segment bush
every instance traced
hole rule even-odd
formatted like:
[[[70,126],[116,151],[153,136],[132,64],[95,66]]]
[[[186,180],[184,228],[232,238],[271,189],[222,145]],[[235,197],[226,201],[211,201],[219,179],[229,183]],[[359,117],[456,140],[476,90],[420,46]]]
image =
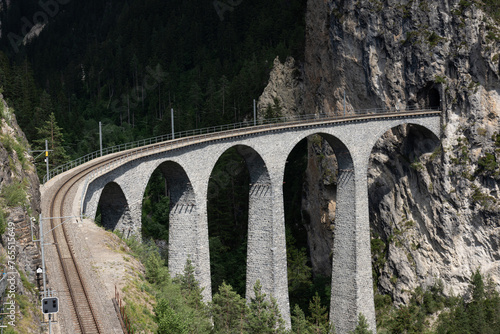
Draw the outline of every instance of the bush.
[[[26,203],[27,199],[24,182],[22,183],[13,183],[9,185],[4,186],[0,192],[0,196],[5,199],[5,204],[9,207],[15,207],[20,206]]]
[[[1,208],[0,210],[0,235],[3,235],[5,232],[7,224],[7,222],[4,211]]]

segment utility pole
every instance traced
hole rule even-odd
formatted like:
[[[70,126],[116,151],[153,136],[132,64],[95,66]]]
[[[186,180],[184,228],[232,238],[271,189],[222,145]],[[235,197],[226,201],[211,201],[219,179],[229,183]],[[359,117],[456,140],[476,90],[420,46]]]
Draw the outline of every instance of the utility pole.
[[[39,220],[40,240],[41,249],[42,263],[42,269],[43,289],[43,297],[46,297],[46,277],[45,266],[44,247],[44,242],[43,225],[42,214],[40,214],[39,216]]]
[[[45,158],[46,164],[46,169],[47,177],[47,181],[49,181],[49,162],[48,151],[49,153],[48,148],[48,140],[45,140],[45,152],[46,160]]]
[[[100,147],[100,155],[102,158],[103,154],[102,139],[102,124],[103,123],[99,122],[99,131]]]
[[[172,107],[171,109],[171,125],[172,131],[171,129],[172,133],[172,139],[175,139],[174,126],[174,112]]]
[[[254,122],[254,126],[256,126],[256,102],[254,98],[253,101],[253,110]]]

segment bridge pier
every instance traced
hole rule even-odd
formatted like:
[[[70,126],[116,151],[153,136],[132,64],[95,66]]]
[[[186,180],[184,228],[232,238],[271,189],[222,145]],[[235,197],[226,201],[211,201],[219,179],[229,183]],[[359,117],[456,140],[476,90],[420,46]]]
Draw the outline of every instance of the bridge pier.
[[[348,170],[339,172],[337,195],[337,206],[334,235],[331,296],[330,321],[335,327],[336,333],[344,334],[353,331],[357,325],[359,313],[363,314],[366,318],[371,330],[375,332],[376,328],[371,260],[370,237],[368,214],[368,202],[361,197],[366,196],[366,172],[361,175]]]
[[[260,155],[248,147],[241,146],[238,150],[245,160],[250,174],[250,184],[247,253],[246,297],[247,301],[254,297],[254,285],[258,279],[262,286],[262,290],[268,297],[272,296],[276,301],[287,329],[291,327],[288,291],[286,250],[283,197],[282,190],[282,174],[271,177],[269,170],[277,166],[267,166]]]
[[[330,308],[330,321],[335,327],[336,333],[344,334],[352,332],[356,326],[360,312],[365,316],[372,331],[376,331],[375,313],[373,295],[373,286],[371,264],[370,233],[369,226],[366,165],[364,158],[365,154],[364,150],[357,150],[353,156],[344,143],[329,135],[324,136],[334,150],[338,164],[338,172],[336,214],[335,222],[332,267],[331,301]]]

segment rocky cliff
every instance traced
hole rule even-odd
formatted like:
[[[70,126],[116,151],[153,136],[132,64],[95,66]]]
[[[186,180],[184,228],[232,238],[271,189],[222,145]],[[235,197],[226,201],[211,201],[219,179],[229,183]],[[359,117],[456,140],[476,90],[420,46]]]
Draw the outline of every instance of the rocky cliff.
[[[494,17],[496,8],[486,8],[482,2],[474,1],[361,0],[353,1],[308,0],[305,58],[298,83],[287,85],[300,90],[301,99],[296,100],[298,113],[337,113],[343,109],[343,96],[345,91],[347,112],[368,108],[438,108],[442,110],[442,138],[434,138],[422,129],[410,126],[393,129],[382,137],[373,150],[369,172],[369,188],[374,274],[379,292],[391,294],[396,302],[408,302],[409,292],[419,286],[426,287],[441,279],[446,293],[460,294],[464,292],[472,272],[479,267],[484,274],[489,274],[500,288],[500,175],[498,163],[500,159],[500,83],[499,79],[500,27]],[[311,217],[309,231],[322,231],[309,234],[309,244],[319,243],[330,247],[335,205],[334,180],[325,182],[326,170],[335,169],[335,159],[329,163],[314,161],[314,144],[310,139],[309,166],[305,184],[306,199],[303,206]],[[315,272],[329,271],[326,266],[328,254],[312,253]],[[281,89],[274,87],[277,96]]]
[[[0,277],[0,292],[4,316],[1,324],[13,328],[18,332],[27,333],[40,333],[39,290],[36,269],[41,267],[39,244],[32,241],[30,217],[38,217],[40,210],[40,200],[39,183],[32,157],[28,154],[28,143],[23,133],[17,124],[15,116],[4,101],[0,93],[0,113],[1,117],[0,132],[0,230],[1,234],[0,245],[0,267],[2,271],[2,277]],[[34,237],[38,238],[38,226],[35,222],[34,231]]]

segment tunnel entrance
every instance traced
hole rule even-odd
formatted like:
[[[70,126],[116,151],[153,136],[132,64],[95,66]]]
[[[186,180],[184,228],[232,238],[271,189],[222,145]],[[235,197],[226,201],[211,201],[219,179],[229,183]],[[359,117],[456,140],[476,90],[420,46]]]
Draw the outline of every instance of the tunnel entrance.
[[[434,83],[428,83],[425,87],[420,90],[417,95],[418,103],[419,107],[425,109],[440,109],[441,105],[441,97],[438,89],[434,87]]]

